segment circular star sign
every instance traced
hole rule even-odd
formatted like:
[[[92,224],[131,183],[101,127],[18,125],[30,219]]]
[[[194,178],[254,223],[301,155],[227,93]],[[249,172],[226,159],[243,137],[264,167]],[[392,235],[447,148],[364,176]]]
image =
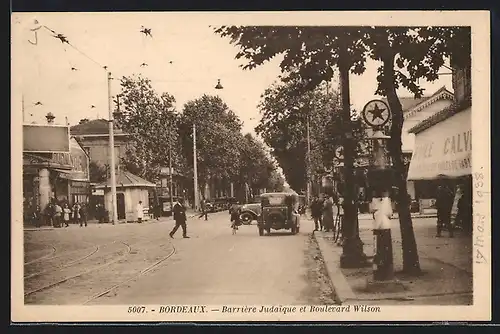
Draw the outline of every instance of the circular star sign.
[[[340,146],[335,149],[335,157],[340,160],[342,160],[344,157],[343,152],[343,148],[344,147]]]
[[[367,103],[363,109],[362,116],[364,120],[369,126],[376,127],[381,127],[385,125],[389,121],[391,114],[389,107],[384,101],[380,100],[372,100]]]

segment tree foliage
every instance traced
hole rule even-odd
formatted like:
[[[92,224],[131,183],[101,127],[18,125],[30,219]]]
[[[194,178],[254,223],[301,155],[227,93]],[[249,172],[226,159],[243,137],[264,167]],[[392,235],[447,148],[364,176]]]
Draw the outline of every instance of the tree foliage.
[[[135,174],[154,182],[159,178],[160,167],[169,166],[169,150],[172,149],[172,164],[180,168],[185,164],[177,144],[178,138],[176,127],[177,118],[174,106],[175,100],[173,96],[167,93],[159,94],[152,88],[150,79],[140,77],[123,77],[120,82],[122,91],[115,102],[116,120],[117,126],[130,135],[130,140],[123,163],[126,169]]]
[[[432,81],[438,79],[438,71],[448,56],[453,55],[457,64],[470,64],[470,28],[454,27],[262,27],[223,26],[215,29],[215,33],[231,39],[231,43],[237,45],[240,50],[235,57],[247,59],[248,63],[242,68],[251,69],[264,63],[279,54],[285,55],[280,65],[285,81],[297,81],[304,83],[299,90],[306,91],[316,87],[324,80],[330,80],[333,75],[332,66],[349,70],[353,73],[360,74],[364,72],[366,59],[371,58],[381,62],[377,78],[378,85],[376,93],[387,97],[392,112],[390,152],[394,162],[397,177],[395,185],[399,187],[398,208],[402,236],[404,271],[419,273],[420,270],[407,197],[406,181],[402,179],[405,168],[402,160],[401,141],[403,114],[401,104],[396,93],[397,87],[404,87],[419,97],[423,91],[419,83],[420,78]]]
[[[307,177],[306,173],[307,139],[307,119],[309,115],[311,158],[310,171],[317,177],[324,173],[324,169],[331,169],[334,159],[333,153],[336,147],[340,145],[343,132],[341,128],[341,118],[338,93],[334,91],[327,92],[324,84],[311,91],[301,93],[297,92],[295,82],[289,81],[285,82],[276,82],[263,93],[259,107],[262,117],[256,131],[273,150],[273,154],[282,168],[288,181],[293,189],[305,189]],[[363,146],[364,128],[362,123],[358,118],[354,123],[354,134],[358,141],[358,148],[361,152]]]
[[[89,164],[89,174],[90,182],[93,183],[98,183],[105,182],[107,178],[107,166],[105,166],[96,162],[92,161]]]

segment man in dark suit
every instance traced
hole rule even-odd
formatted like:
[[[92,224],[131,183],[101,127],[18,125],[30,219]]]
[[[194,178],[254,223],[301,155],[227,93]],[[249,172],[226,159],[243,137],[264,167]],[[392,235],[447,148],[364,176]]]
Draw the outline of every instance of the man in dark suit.
[[[172,239],[174,235],[175,234],[179,227],[181,227],[183,232],[183,238],[188,238],[186,228],[187,230],[186,222],[187,218],[186,217],[186,208],[184,204],[184,200],[181,198],[179,201],[174,204],[173,210],[173,214],[175,222],[175,225],[173,229],[169,234]]]

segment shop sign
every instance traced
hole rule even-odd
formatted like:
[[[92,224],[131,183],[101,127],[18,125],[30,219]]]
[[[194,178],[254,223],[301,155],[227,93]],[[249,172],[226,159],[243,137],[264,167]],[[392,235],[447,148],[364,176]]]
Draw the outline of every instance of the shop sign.
[[[458,113],[426,130],[416,134],[415,141],[415,148],[411,160],[408,172],[408,180],[416,180],[435,179],[442,175],[448,177],[457,177],[471,174],[472,137],[471,122],[471,110],[470,108],[462,112]]]
[[[70,153],[70,130],[69,126],[49,125],[25,124],[23,127],[23,151],[31,153]]]
[[[71,169],[66,172],[68,173],[61,173],[61,178],[72,180],[89,181],[89,158],[85,152],[74,138],[71,138],[70,153],[52,153],[51,164],[55,168],[59,167]]]

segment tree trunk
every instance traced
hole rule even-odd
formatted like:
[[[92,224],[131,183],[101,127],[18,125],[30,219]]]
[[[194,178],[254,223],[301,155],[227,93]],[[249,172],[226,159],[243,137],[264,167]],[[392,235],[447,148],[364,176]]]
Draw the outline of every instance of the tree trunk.
[[[384,66],[384,72],[385,88],[388,101],[392,115],[392,121],[390,133],[389,150],[394,166],[395,172],[395,184],[398,189],[396,201],[396,206],[399,218],[402,242],[403,262],[403,272],[412,275],[419,275],[421,272],[416,242],[412,222],[406,179],[406,170],[403,160],[402,143],[401,139],[403,123],[404,120],[402,106],[398,98],[394,82],[394,54],[383,60]]]
[[[343,268],[357,268],[366,266],[367,262],[367,258],[363,251],[363,244],[359,236],[357,208],[356,203],[354,171],[354,166],[355,144],[353,140],[350,113],[349,67],[339,62],[341,88],[342,106],[342,129],[343,135],[344,167],[344,219],[342,231],[344,239],[343,246],[343,252],[340,259],[340,266]],[[345,53],[342,58],[349,57]]]

